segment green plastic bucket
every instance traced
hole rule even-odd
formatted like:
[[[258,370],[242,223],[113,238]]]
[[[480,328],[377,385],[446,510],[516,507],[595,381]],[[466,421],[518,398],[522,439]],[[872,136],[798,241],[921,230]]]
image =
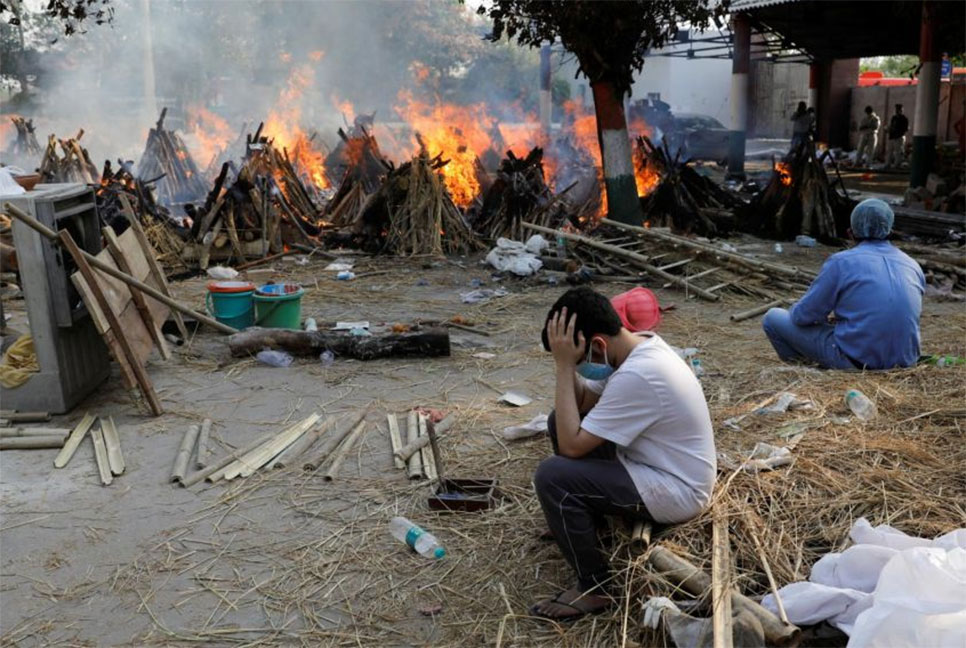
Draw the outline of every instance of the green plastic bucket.
[[[238,329],[243,329],[253,325],[255,316],[253,303],[254,283],[243,281],[217,281],[208,283],[208,292],[206,296],[206,304],[208,312],[219,322]]]
[[[281,284],[268,284],[257,289],[254,294],[255,318],[255,324],[262,327],[271,328],[301,329],[301,300],[304,290],[298,284],[279,283]]]

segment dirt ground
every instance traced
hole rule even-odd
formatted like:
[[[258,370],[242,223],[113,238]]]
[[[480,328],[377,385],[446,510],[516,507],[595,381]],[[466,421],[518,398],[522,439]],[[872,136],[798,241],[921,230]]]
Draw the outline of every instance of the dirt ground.
[[[570,585],[571,576],[557,549],[536,539],[544,525],[528,479],[548,449],[546,440],[503,441],[500,430],[552,409],[553,385],[550,358],[539,347],[539,326],[548,307],[566,287],[549,285],[546,278],[496,281],[478,260],[357,258],[356,273],[379,272],[341,283],[317,261],[302,267],[288,259],[257,278],[298,281],[307,288],[302,315],[324,321],[369,319],[373,324],[464,317],[489,336],[452,329],[453,356],[429,360],[336,361],[330,368],[309,357],[283,369],[263,366],[250,359],[232,359],[221,335],[202,330],[167,362],[153,360],[148,369],[166,412],[156,419],[139,412],[121,387],[117,373],[71,414],[56,419],[54,425],[70,427],[86,412],[115,417],[128,469],[108,487],[101,487],[88,440],[64,470],[51,467],[56,450],[2,452],[0,482],[0,644],[14,646],[93,645],[307,645],[399,646],[664,645],[664,639],[639,631],[640,608],[563,627],[528,619],[527,608],[536,598]],[[939,398],[964,406],[964,371],[925,367],[883,374],[844,375],[780,365],[760,329],[760,318],[732,324],[727,317],[756,303],[733,295],[714,305],[687,299],[682,293],[653,286],[663,305],[675,304],[658,330],[672,345],[698,348],[721,451],[749,450],[748,439],[722,426],[722,421],[774,392],[790,388],[823,402],[822,415],[846,415],[840,384],[855,384],[881,402],[886,414],[882,434],[916,433],[922,412],[901,410],[901,400],[940,384]],[[316,411],[331,416],[368,409],[366,434],[334,482],[295,466],[225,483],[184,489],[167,481],[185,427],[210,416],[216,456]],[[498,508],[483,514],[436,514],[426,510],[427,485],[411,481],[392,465],[385,415],[418,405],[458,413],[458,424],[441,442],[450,475],[497,477],[504,498]],[[966,311],[961,303],[924,302],[923,352],[966,355]],[[948,530],[966,523],[937,504],[935,517],[918,515],[883,497],[850,511],[917,532]],[[386,525],[396,515],[407,515],[438,534],[450,555],[436,564],[413,554],[390,537]],[[788,246],[781,261],[817,268],[832,249]],[[490,287],[505,286],[511,293],[478,305],[461,304],[460,293],[472,290],[474,278]],[[199,278],[174,285],[177,298],[200,307],[205,283]],[[500,392],[511,389],[529,394],[534,402],[519,409],[497,403]],[[946,428],[954,463],[962,459],[963,431],[959,421]],[[807,547],[789,573],[805,574],[815,555],[831,547]],[[772,257],[769,243],[743,236],[737,248]],[[964,484],[950,483],[935,498],[963,497]],[[598,286],[610,295],[630,287],[614,282]],[[800,452],[816,452],[825,441],[817,437]],[[843,434],[832,425],[813,434]],[[496,354],[491,360],[473,356],[484,351]]]

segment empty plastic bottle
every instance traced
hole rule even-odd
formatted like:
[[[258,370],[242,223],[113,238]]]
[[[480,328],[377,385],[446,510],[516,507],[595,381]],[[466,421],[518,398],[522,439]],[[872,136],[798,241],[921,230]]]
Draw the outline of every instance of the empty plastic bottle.
[[[782,254],[783,252],[783,246],[779,243],[775,243],[774,246],[774,252],[777,254]]]
[[[317,321],[313,318],[306,318],[304,327],[306,331],[318,331]]]
[[[275,367],[287,367],[291,365],[293,361],[293,357],[289,354],[285,352],[265,349],[259,352],[256,356],[256,360],[264,364]]]
[[[846,392],[845,398],[846,404],[859,420],[867,421],[876,416],[877,410],[876,405],[865,395],[860,391],[855,389],[851,389]]]
[[[405,518],[396,516],[390,521],[390,533],[398,540],[405,543],[417,552],[427,558],[440,559],[446,555],[446,551],[432,534]]]
[[[699,358],[695,357],[691,357],[689,359],[692,370],[696,377],[700,378],[705,375],[705,370]]]
[[[329,367],[333,365],[335,360],[335,354],[330,350],[324,350],[320,355],[320,361],[324,367]]]

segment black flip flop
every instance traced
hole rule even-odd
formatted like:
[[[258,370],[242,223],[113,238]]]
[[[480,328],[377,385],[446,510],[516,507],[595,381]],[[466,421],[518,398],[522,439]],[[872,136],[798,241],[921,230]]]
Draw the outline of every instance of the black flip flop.
[[[574,621],[585,616],[599,614],[610,609],[611,605],[609,604],[596,608],[586,608],[579,605],[580,598],[576,599],[572,603],[567,603],[560,600],[563,595],[567,593],[567,590],[562,591],[553,599],[549,602],[574,610],[575,614],[566,614],[562,616],[552,616],[538,611],[537,606],[539,603],[531,607],[530,611],[534,616],[556,622],[565,623]]]

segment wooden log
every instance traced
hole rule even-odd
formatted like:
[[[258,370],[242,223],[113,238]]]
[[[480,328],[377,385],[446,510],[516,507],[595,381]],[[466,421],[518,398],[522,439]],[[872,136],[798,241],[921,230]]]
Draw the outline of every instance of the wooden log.
[[[387,414],[388,427],[389,431],[391,449],[393,454],[393,460],[394,464],[397,469],[405,469],[406,465],[405,461],[398,456],[398,452],[402,446],[401,437],[398,422],[398,417],[394,414]]]
[[[786,303],[786,300],[775,300],[765,304],[743,311],[729,315],[732,322],[739,322],[765,313],[772,308],[779,307]]]
[[[309,471],[313,471],[319,468],[352,430],[359,424],[366,415],[369,410],[364,410],[360,413],[344,417],[333,434],[322,448],[303,463],[303,469]]]
[[[118,433],[113,419],[110,415],[107,419],[101,418],[101,430],[106,448],[108,461],[111,473],[116,476],[120,475],[124,472],[126,467],[121,448]]]
[[[205,418],[202,423],[200,428],[197,446],[196,469],[200,470],[206,467],[210,462],[210,452],[209,439],[212,422],[211,418]]]
[[[253,355],[266,348],[282,350],[296,356],[316,356],[324,350],[331,350],[336,356],[364,360],[392,357],[437,357],[450,355],[449,332],[441,328],[434,328],[412,333],[365,336],[354,336],[344,333],[325,331],[308,331],[252,327],[231,336],[228,341],[231,354],[236,357]]]
[[[717,301],[720,296],[690,284],[685,277],[678,276],[661,270],[650,263],[648,257],[617,246],[602,243],[586,236],[540,226],[523,221],[522,227],[556,237],[560,237],[586,245],[626,259],[650,274],[661,278],[686,291],[691,292],[709,301]]]
[[[196,320],[224,333],[237,333],[237,329],[223,324],[214,319],[183,305],[149,285],[145,284],[107,264],[86,252],[81,250],[81,256],[86,260],[88,264],[107,274],[136,288],[153,298],[180,312],[188,315]],[[58,234],[7,201],[3,206],[6,213],[27,225],[47,238],[55,241],[59,239]]]
[[[58,435],[40,436],[6,437],[0,437],[0,450],[62,448],[65,443],[65,437]]]
[[[356,425],[351,434],[346,437],[335,452],[330,465],[324,476],[325,481],[332,481],[337,475],[342,463],[349,452],[364,432],[366,423],[363,419]]]
[[[433,461],[429,438],[427,428],[427,417],[422,414],[418,414],[418,426],[419,438],[427,438],[427,443],[420,451],[421,461],[425,477],[429,480],[436,480],[438,476],[435,463]]]
[[[313,413],[298,423],[288,427],[275,437],[258,448],[241,457],[237,461],[226,468],[223,479],[231,480],[238,476],[248,477],[268,462],[306,432],[320,420],[320,415]]]
[[[185,479],[189,460],[196,443],[200,430],[199,425],[190,425],[183,436],[172,470],[170,478],[170,482],[179,482]]]
[[[18,428],[0,428],[0,438],[12,438],[36,436],[62,436],[65,440],[72,430],[68,428],[51,428],[47,427],[29,428]]]
[[[86,434],[94,423],[95,417],[88,413],[86,414],[73,430],[66,442],[64,442],[62,450],[57,456],[54,461],[55,468],[62,468],[68,463]]]
[[[731,590],[731,572],[729,539],[727,518],[717,506],[713,513],[712,560],[712,612],[713,648],[733,648],[732,619],[732,605],[731,598],[728,594]]]
[[[268,464],[268,469],[279,468],[283,468],[290,465],[295,465],[299,457],[319,439],[331,427],[335,419],[329,418],[316,424],[313,428],[303,435],[289,446]]]
[[[113,480],[101,427],[92,429],[91,434],[93,444],[95,459],[102,485],[110,485]]]
[[[394,456],[403,462],[407,462],[412,455],[420,450],[430,442],[428,437],[418,437],[414,440],[409,442],[407,437],[407,443],[394,452]],[[436,425],[435,429],[437,436],[441,436],[452,427],[456,417],[455,413],[451,413]]]
[[[695,596],[704,596],[711,588],[711,577],[689,562],[681,558],[663,546],[656,546],[651,549],[648,559],[651,566],[669,581]],[[768,644],[785,645],[797,639],[801,631],[797,626],[784,624],[779,618],[756,602],[733,589],[731,597],[733,607],[743,609],[755,616],[761,624]]]
[[[421,451],[415,451],[407,461],[407,473],[410,479],[416,479],[424,476]],[[408,415],[407,420],[407,445],[414,443],[419,438],[418,423],[418,415],[415,410],[411,410]]]

